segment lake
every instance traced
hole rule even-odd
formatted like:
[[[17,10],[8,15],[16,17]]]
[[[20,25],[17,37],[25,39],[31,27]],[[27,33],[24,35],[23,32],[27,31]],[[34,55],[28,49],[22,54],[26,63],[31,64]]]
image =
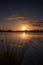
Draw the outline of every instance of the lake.
[[[7,60],[7,62],[9,61],[10,63],[12,62],[12,63],[15,63],[16,65],[29,65],[30,64],[30,65],[39,65],[40,64],[40,65],[43,65],[43,33],[41,32],[41,33],[40,32],[38,33],[37,31],[36,33],[32,33],[32,32],[18,32],[18,33],[17,32],[15,33],[15,32],[0,32],[0,60],[2,60],[3,59],[3,63],[4,61]],[[11,62],[10,62],[11,59]],[[4,59],[6,59],[4,60]],[[6,58],[7,57],[7,58]],[[12,61],[13,61],[13,62]]]

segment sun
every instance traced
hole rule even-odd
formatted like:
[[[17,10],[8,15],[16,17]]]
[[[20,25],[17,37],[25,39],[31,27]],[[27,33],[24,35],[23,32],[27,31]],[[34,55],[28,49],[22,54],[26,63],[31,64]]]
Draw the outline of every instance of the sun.
[[[26,27],[22,27],[23,32],[25,29],[26,31]]]

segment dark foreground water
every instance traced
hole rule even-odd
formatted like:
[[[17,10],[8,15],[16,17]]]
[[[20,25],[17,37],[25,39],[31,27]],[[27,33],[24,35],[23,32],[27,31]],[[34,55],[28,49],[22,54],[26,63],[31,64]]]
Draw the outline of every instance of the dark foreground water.
[[[17,33],[7,33],[9,32],[5,33],[1,33],[0,31],[0,64],[3,64],[1,63],[5,64],[9,64],[10,65],[10,64],[15,65],[43,65],[43,33],[24,33],[26,32],[20,33],[15,32]]]

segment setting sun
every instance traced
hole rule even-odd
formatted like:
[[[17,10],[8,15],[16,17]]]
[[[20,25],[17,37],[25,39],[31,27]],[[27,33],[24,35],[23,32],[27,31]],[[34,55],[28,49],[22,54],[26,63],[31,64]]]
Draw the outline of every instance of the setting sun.
[[[25,25],[20,25],[18,29],[18,30],[23,31],[27,31],[33,28],[29,27],[31,26]]]
[[[26,30],[26,27],[23,27],[22,30]]]

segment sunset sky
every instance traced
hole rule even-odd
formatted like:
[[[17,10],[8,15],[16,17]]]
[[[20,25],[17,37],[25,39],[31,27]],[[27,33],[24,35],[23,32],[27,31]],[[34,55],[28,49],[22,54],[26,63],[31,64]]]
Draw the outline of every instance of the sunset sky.
[[[0,29],[6,29],[17,30],[21,30],[25,29],[28,30],[39,29],[43,29],[43,0],[0,0]]]

